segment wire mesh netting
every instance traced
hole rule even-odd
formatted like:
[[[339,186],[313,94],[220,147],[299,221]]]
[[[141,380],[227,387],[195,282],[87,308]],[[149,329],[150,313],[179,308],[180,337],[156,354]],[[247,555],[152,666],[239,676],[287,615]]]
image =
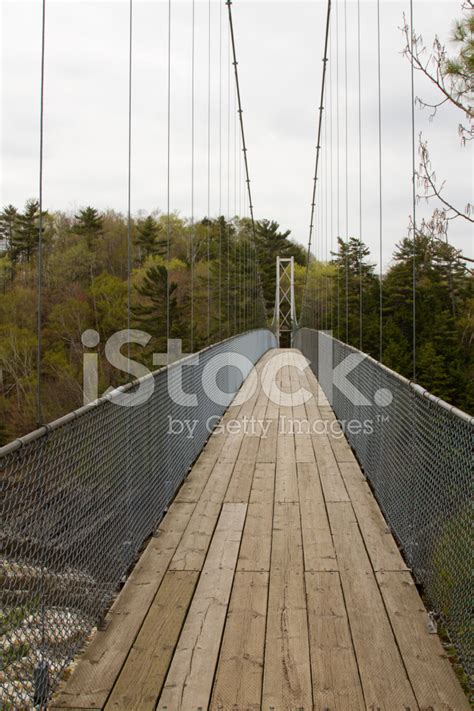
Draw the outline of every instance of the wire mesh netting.
[[[448,405],[356,349],[337,340],[327,333],[304,328],[296,332],[294,344],[310,362],[310,367],[318,378],[373,489],[386,519],[401,545],[406,559],[416,578],[422,585],[432,609],[440,615],[456,648],[461,662],[468,676],[473,674],[472,577],[472,517],[470,501],[472,481],[472,453],[474,418]]]
[[[63,670],[104,615],[114,595],[146,538],[152,533],[208,437],[211,429],[232,399],[254,363],[276,342],[272,332],[262,329],[237,336],[201,351],[196,364],[195,356],[171,365],[121,392],[141,399],[144,387],[152,385],[153,393],[144,403],[131,407],[118,406],[114,393],[0,450],[1,516],[0,607],[0,709],[25,709],[43,705]],[[177,423],[196,422],[192,438],[185,427],[173,426],[173,436],[169,436],[170,417]],[[241,370],[233,364],[235,354],[247,357]],[[195,394],[196,404],[184,395]]]

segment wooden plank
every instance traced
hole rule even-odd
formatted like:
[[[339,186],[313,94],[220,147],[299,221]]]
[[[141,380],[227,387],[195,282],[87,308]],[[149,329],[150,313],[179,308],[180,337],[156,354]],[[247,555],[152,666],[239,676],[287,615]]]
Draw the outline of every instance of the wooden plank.
[[[213,453],[203,452],[193,467],[190,473],[183,483],[175,498],[175,502],[192,503],[196,503],[199,499],[205,487],[218,458],[218,453]]]
[[[210,700],[215,669],[218,657],[222,633],[225,621],[245,518],[247,504],[224,504],[202,573],[161,694],[157,709],[171,711],[188,711],[199,708],[206,709]]]
[[[380,709],[380,711],[403,711],[407,708],[414,709],[418,707],[402,661],[371,565],[350,502],[327,503],[329,518],[335,546],[346,607],[366,704],[368,708]]]
[[[107,616],[108,626],[104,631],[97,631],[75,667],[71,676],[64,685],[60,687],[51,704],[59,708],[103,708],[105,703],[158,589],[193,511],[195,504],[185,503],[173,503],[160,526],[160,536],[151,539],[149,543]]]
[[[339,467],[351,500],[354,511],[373,567],[375,571],[383,570],[394,571],[407,570],[407,567],[401,555],[375,499],[357,463],[340,462]]]
[[[303,544],[305,571],[334,571],[338,569],[336,556],[319,477],[318,469],[316,464],[298,463],[297,468]]]
[[[266,637],[262,708],[289,709],[312,709],[312,696],[307,617],[299,509],[298,504],[275,503],[274,522]]]
[[[271,550],[275,469],[274,464],[256,464],[250,498],[237,567],[238,571],[269,571]]]
[[[326,501],[350,501],[328,437],[325,433],[325,425],[323,420],[313,398],[307,401],[305,405],[308,419],[311,424],[312,432],[311,437],[315,456]]]
[[[332,408],[320,405],[319,409],[322,420],[329,423],[328,430],[328,437],[336,459],[337,463],[357,463],[357,460],[348,442]]]
[[[267,386],[270,396],[267,395],[267,405],[265,415],[265,421],[269,424],[267,434],[261,438],[257,459],[257,463],[276,463],[279,420],[279,395],[272,385],[277,375],[276,370],[278,350],[273,351],[272,362],[267,371],[268,377],[271,381]]]
[[[407,671],[419,705],[421,709],[432,709],[436,711],[468,711],[470,707],[437,635],[428,633],[428,615],[409,572],[379,572],[376,576]]]
[[[299,499],[297,475],[296,461],[290,462],[282,462],[277,459],[276,467],[275,490],[275,501],[282,503],[297,503]],[[294,446],[292,442],[288,446]]]
[[[312,436],[313,445],[325,499],[328,502],[347,502],[350,500],[343,480],[332,450],[328,437],[321,434],[317,434]]]
[[[262,685],[268,587],[268,573],[254,572],[236,572],[217,670],[211,706],[212,711],[226,711],[233,708],[251,711],[258,711],[261,707]]]
[[[259,448],[257,455],[257,463],[275,463],[276,461],[277,444],[278,436],[278,417],[270,417],[266,414],[265,422],[268,427],[266,434],[261,437]]]
[[[165,576],[139,633],[105,707],[106,711],[127,711],[132,710],[153,711],[162,688],[169,666],[198,578],[199,573],[188,571],[168,571]]]
[[[310,463],[315,461],[314,453],[312,444],[310,424],[303,399],[304,392],[299,393],[300,390],[306,389],[305,379],[303,373],[293,365],[290,365],[290,378],[293,398],[292,413],[295,448],[295,456],[296,462],[301,462]]]
[[[365,705],[343,597],[340,579],[338,572],[316,572],[305,574],[308,611],[309,632],[312,672],[314,708],[317,711],[329,710],[334,711],[365,711]]]
[[[170,570],[201,570],[220,514],[222,502],[233,471],[234,462],[218,463],[215,467],[185,531],[170,564]]]
[[[229,484],[225,496],[225,502],[234,503],[246,503],[248,502],[254,474],[255,462],[259,445],[259,438],[255,436],[247,436],[244,440]]]

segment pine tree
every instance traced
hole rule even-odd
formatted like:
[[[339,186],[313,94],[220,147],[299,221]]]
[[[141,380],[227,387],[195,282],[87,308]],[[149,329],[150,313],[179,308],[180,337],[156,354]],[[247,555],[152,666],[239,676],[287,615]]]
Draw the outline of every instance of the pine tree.
[[[333,323],[339,323],[339,332],[337,336],[345,341],[346,337],[349,344],[359,347],[360,337],[360,319],[362,314],[363,347],[364,351],[371,351],[373,347],[373,331],[372,324],[374,313],[374,298],[378,290],[378,283],[374,273],[374,265],[366,261],[371,252],[360,239],[351,237],[347,242],[338,237],[338,252],[333,254],[332,262],[336,268],[336,278],[338,282],[338,287],[335,291],[340,299],[334,304]]]
[[[75,215],[75,222],[73,226],[73,232],[80,235],[84,235],[86,238],[88,249],[91,250],[96,247],[97,241],[100,236],[103,232],[103,218],[95,208],[89,206],[84,209],[81,209],[77,215]]]
[[[23,260],[29,263],[38,246],[39,240],[39,204],[37,200],[31,199],[26,202],[24,212],[19,214],[17,220],[17,228],[12,232],[11,251],[13,260]],[[44,235],[45,226],[43,222],[42,231]],[[45,217],[47,213],[44,211],[41,217]]]
[[[147,270],[142,286],[137,287],[137,292],[144,298],[145,302],[134,305],[132,310],[135,318],[145,329],[149,333],[157,339],[160,349],[165,353],[167,346],[167,315],[168,311],[167,304],[169,297],[169,338],[179,338],[186,331],[182,322],[182,315],[178,306],[177,290],[178,286],[176,282],[170,282],[167,288],[168,273],[166,267],[161,265],[155,265]]]
[[[3,242],[5,251],[11,251],[11,247],[13,240],[15,231],[18,225],[18,210],[12,204],[6,206],[0,214],[0,242]]]
[[[141,261],[149,256],[157,254],[163,256],[166,254],[166,240],[159,240],[161,228],[152,215],[138,221],[136,229],[136,241],[139,248]]]

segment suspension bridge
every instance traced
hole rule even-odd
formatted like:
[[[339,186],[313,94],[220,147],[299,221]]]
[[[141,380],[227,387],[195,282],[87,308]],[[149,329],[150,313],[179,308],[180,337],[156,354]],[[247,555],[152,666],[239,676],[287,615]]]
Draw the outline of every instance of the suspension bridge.
[[[41,95],[41,133],[38,250],[38,429],[0,449],[1,480],[0,706],[4,709],[130,710],[191,711],[202,710],[441,711],[469,709],[466,680],[472,673],[472,630],[470,617],[469,538],[473,418],[426,391],[416,380],[416,269],[413,273],[413,379],[408,380],[333,334],[322,306],[312,301],[307,271],[299,315],[296,307],[293,258],[277,257],[273,318],[267,318],[260,271],[231,1],[218,5],[227,12],[230,58],[235,80],[235,115],[238,126],[249,225],[233,289],[224,287],[230,264],[237,256],[219,234],[217,296],[207,275],[207,346],[198,352],[167,359],[166,366],[116,389],[47,425],[42,419],[43,357],[41,349],[43,289],[42,259],[43,113],[45,94],[46,4],[43,0]],[[331,53],[331,5],[328,1],[307,264],[309,269],[320,202],[318,195],[327,68]],[[131,327],[132,224],[131,208],[133,4],[130,0],[128,191],[128,333]],[[170,214],[170,95],[168,91],[168,260],[173,236]],[[171,343],[172,286],[166,276],[166,339]],[[194,232],[190,244],[192,285],[196,282]],[[193,343],[195,305],[191,289],[191,347]],[[211,304],[227,316],[216,323]],[[380,306],[380,342],[383,355],[383,310]],[[208,224],[207,255],[213,248]],[[168,45],[168,78],[172,55]]]

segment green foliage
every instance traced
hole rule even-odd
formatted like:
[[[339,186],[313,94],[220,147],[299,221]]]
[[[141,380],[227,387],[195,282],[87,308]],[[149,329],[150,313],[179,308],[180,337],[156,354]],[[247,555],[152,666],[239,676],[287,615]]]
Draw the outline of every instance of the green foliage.
[[[414,247],[413,240],[405,238],[396,246],[393,263],[382,279],[383,313],[383,363],[410,379],[413,373],[413,269],[415,265],[416,293],[416,377],[420,384],[441,398],[468,412],[474,411],[472,342],[474,337],[473,297],[472,293],[473,279],[459,251],[426,231],[417,233]],[[358,240],[352,237],[347,243],[339,240],[339,249],[332,262],[336,272],[329,289],[323,285],[322,265],[311,269],[304,323],[317,328],[327,327],[324,310],[330,303],[331,315],[330,322],[337,337],[351,344],[379,359],[380,282],[369,261],[369,250]],[[309,323],[310,314],[317,318],[315,323]],[[359,339],[362,324],[362,345]]]
[[[152,367],[151,353],[165,351],[167,331],[167,281],[169,290],[169,336],[183,338],[183,351],[189,352],[266,322],[260,304],[256,265],[258,259],[269,324],[274,312],[276,256],[295,257],[295,294],[298,315],[306,282],[306,252],[274,221],[263,220],[258,225],[256,252],[253,242],[252,223],[247,219],[205,219],[194,224],[174,214],[142,216],[132,224],[131,326],[148,332],[153,337],[146,348],[133,347],[133,357]],[[119,213],[86,207],[73,216],[61,212],[44,214],[42,407],[48,421],[82,405],[82,334],[88,327],[99,331],[99,391],[123,382],[123,376],[112,368],[104,356],[105,341],[114,333],[127,327],[128,282],[127,219]],[[416,240],[418,382],[466,411],[473,410],[474,393],[471,345],[474,338],[474,302],[471,279],[457,250],[422,232]],[[36,307],[38,204],[30,200],[22,212],[8,205],[0,215],[0,232],[7,247],[0,257],[0,440],[2,444],[35,428],[36,359],[37,337]],[[312,328],[332,328],[345,339],[346,320],[345,305],[347,263],[348,327],[349,341],[359,348],[360,288],[362,284],[363,349],[378,359],[380,285],[365,245],[355,239],[341,244],[331,263],[310,262],[303,321]],[[412,242],[403,239],[383,280],[384,363],[410,378],[412,357]]]
[[[472,559],[472,510],[471,505],[467,504],[447,521],[433,551],[432,560],[433,571],[432,580],[432,595],[433,601],[445,620],[449,621],[451,630],[455,630],[455,638],[463,641],[464,649],[469,649],[472,632],[473,623],[468,621],[462,614],[456,616],[456,611],[461,607],[467,591],[472,590],[472,567],[469,563]],[[464,620],[464,625],[459,625],[459,619]]]
[[[474,14],[470,13],[455,21],[451,37],[452,43],[456,46],[457,56],[446,58],[443,69],[445,74],[460,82],[463,88],[470,84],[470,90],[472,94],[474,67]]]
[[[77,234],[86,236],[87,245],[88,249],[92,249],[103,231],[103,218],[95,208],[89,206],[80,210],[78,214],[75,217],[75,222],[73,226],[73,231]]]
[[[162,227],[151,214],[144,219],[138,221],[136,228],[136,240],[139,250],[139,258],[142,259],[155,254],[166,255],[166,239],[158,239],[162,231]]]
[[[171,338],[180,338],[183,330],[180,311],[178,305],[177,290],[178,286],[176,282],[169,281],[167,266],[156,264],[147,270],[142,285],[137,288],[137,292],[144,299],[133,307],[133,314],[143,329],[155,337],[155,342],[160,352],[166,352],[167,325],[169,325],[169,334]]]

